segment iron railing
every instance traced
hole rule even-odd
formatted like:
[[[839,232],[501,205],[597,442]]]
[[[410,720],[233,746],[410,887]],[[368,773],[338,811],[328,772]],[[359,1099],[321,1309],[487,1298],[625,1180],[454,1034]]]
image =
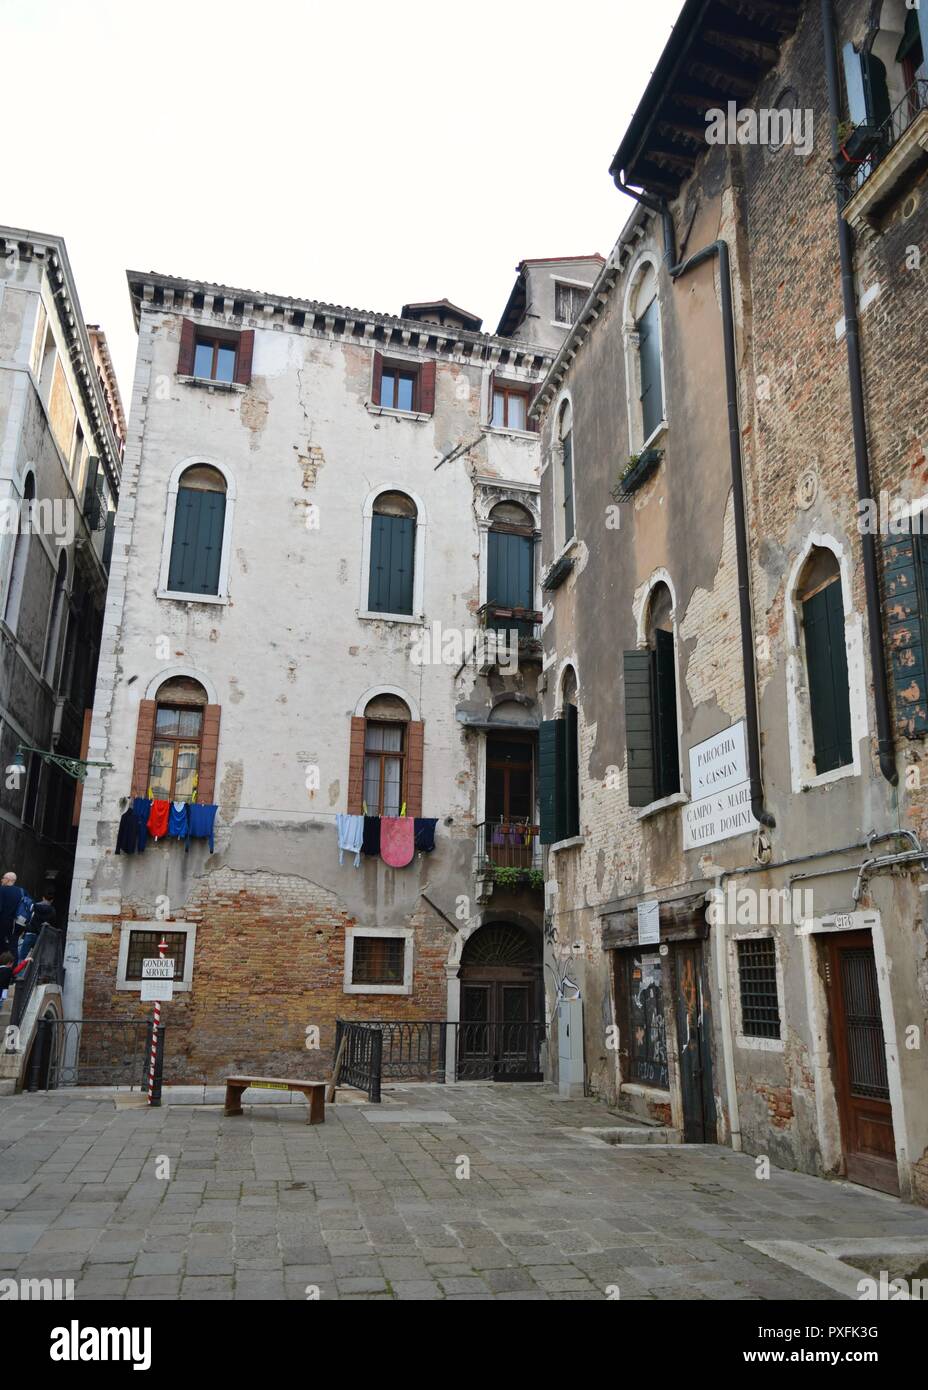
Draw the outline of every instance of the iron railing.
[[[871,130],[866,127],[856,127],[844,145],[846,163],[839,165],[838,176],[845,200],[849,200],[866,181],[885,157],[899,141],[918,115],[928,108],[928,79],[917,79],[883,124]],[[860,150],[859,156],[855,158],[855,150]]]
[[[365,1092],[373,1103],[380,1103],[382,1079],[401,1079],[444,1083],[448,1076],[449,1047],[454,1080],[542,1081],[541,1051],[545,1036],[544,1021],[500,1022],[450,1022],[442,1020],[370,1020],[358,1021],[336,1020],[336,1057],[343,1038],[346,1043],[337,1081]]]
[[[530,649],[532,644],[540,642],[541,636],[542,612],[526,607],[508,605],[493,601],[482,605],[478,612],[482,627],[503,634],[508,641],[508,634],[512,631],[517,632],[520,650],[524,650],[527,643]]]
[[[152,1023],[144,1020],[96,1019],[70,1020],[45,1018],[38,1021],[26,1082],[28,1091],[74,1086],[100,1086],[113,1085],[143,1089],[147,1088],[150,1057]],[[160,1100],[165,1035],[166,1029],[162,1026],[159,1031],[159,1045],[156,1063],[154,1100]]]
[[[36,986],[40,984],[51,983],[63,984],[64,979],[63,956],[64,937],[61,931],[47,925],[42,927],[30,952],[33,961],[18,979],[14,987],[10,1020],[11,1025],[18,1027],[22,1022]]]
[[[477,837],[476,852],[479,869],[495,868],[527,870],[542,870],[542,854],[538,826],[515,820],[493,820],[479,823],[475,827]]]

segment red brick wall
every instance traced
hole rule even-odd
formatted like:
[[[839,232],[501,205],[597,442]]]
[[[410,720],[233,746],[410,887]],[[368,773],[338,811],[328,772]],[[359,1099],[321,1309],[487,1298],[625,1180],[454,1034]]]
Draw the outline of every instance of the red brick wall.
[[[220,1080],[231,1070],[325,1078],[331,1073],[336,1019],[443,1019],[446,1014],[445,968],[451,937],[446,922],[425,906],[403,925],[416,928],[412,995],[351,995],[343,993],[345,928],[362,925],[339,908],[335,896],[301,879],[264,873],[242,874],[224,868],[207,875],[192,893],[183,920],[197,924],[192,991],[178,994],[162,1011],[167,1029],[164,1084]],[[148,911],[129,912],[126,907],[111,936],[89,937],[84,1017],[150,1018],[152,1005],[141,1003],[137,994],[115,990],[121,922],[151,919]],[[306,1048],[306,1028],[313,1025],[320,1029],[320,1049]]]

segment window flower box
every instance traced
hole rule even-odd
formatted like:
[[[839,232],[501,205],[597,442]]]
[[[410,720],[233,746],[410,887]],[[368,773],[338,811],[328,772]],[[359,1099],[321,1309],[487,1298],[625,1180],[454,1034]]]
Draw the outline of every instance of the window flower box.
[[[633,493],[651,476],[663,457],[663,450],[652,447],[630,457],[628,463],[611,494],[616,502],[625,500]]]

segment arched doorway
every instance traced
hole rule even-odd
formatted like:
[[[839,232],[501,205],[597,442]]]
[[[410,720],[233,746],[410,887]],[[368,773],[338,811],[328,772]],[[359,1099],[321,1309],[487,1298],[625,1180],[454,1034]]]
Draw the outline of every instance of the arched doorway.
[[[460,1014],[457,1075],[459,1080],[541,1081],[540,1052],[544,1034],[543,1011],[542,956],[539,932],[507,920],[484,925],[467,940],[462,953],[460,971]]]

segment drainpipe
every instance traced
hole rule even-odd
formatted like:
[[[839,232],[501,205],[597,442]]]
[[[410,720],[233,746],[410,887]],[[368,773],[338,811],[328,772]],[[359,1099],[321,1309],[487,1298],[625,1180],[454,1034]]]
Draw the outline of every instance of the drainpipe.
[[[838,187],[836,194],[838,233],[849,377],[858,501],[872,499],[865,412],[863,380],[853,254],[852,228],[842,214],[841,193]],[[870,660],[873,681],[880,771],[893,787],[898,783],[892,725],[890,717],[875,541],[873,532],[865,531],[862,539]],[[842,116],[832,0],[821,0],[826,70],[833,153],[839,154],[838,127]]]
[[[731,474],[734,503],[742,662],[746,717],[746,734],[752,815],[762,825],[771,829],[776,824],[774,816],[765,808],[761,770],[759,724],[754,653],[754,640],[740,427],[734,317],[729,246],[722,238],[695,253],[684,262],[676,263],[675,229],[669,208],[665,204],[662,210],[666,264],[671,277],[675,281],[704,263],[718,257],[719,264],[725,371],[727,393]]]

